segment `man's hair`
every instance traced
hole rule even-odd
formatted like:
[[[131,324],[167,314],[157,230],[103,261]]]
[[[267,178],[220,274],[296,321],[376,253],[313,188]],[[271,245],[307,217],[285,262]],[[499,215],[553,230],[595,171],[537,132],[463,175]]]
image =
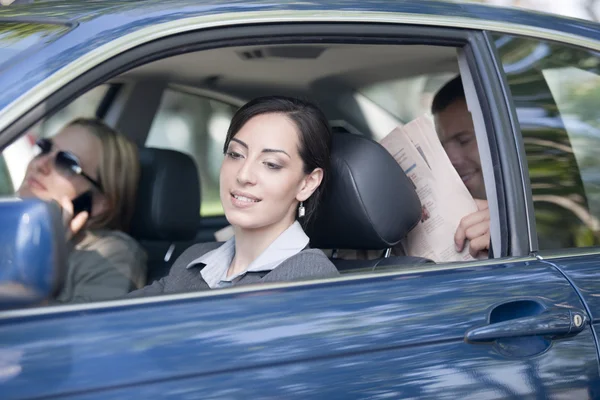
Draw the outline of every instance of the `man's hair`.
[[[438,91],[434,97],[432,104],[431,110],[432,114],[436,114],[443,111],[455,101],[458,100],[465,99],[465,95],[461,77],[459,75],[454,78],[448,82]]]
[[[140,176],[140,166],[137,148],[131,141],[98,119],[79,118],[70,122],[67,126],[81,126],[100,139],[102,156],[99,164],[98,179],[102,186],[104,194],[108,202],[108,208],[107,212],[91,218],[87,228],[94,229],[113,229],[127,232],[134,212],[138,185]]]

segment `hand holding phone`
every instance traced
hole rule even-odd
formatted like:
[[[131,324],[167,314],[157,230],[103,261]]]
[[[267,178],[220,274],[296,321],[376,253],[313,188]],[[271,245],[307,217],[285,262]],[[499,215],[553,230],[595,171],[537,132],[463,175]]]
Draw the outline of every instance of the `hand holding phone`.
[[[71,200],[66,197],[61,201],[61,206],[63,210],[63,220],[66,230],[66,240],[69,240],[83,228],[88,219],[91,214],[92,206],[92,193],[88,191]]]
[[[82,212],[87,211],[91,216],[92,204],[92,195],[91,191],[87,191],[77,197],[72,201],[73,207],[73,217]]]

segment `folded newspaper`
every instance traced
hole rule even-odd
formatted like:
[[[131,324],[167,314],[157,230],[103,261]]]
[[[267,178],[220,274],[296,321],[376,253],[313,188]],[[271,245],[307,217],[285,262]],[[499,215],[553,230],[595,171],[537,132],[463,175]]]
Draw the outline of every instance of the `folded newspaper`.
[[[402,244],[407,255],[427,258],[436,262],[461,261],[472,260],[466,244],[462,253],[455,250],[454,236],[461,219],[465,216],[477,211],[476,203],[448,158],[437,136],[434,125],[430,117],[424,115],[401,127],[396,128],[380,142],[393,156],[413,183],[422,205],[422,212],[420,222],[408,235]]]

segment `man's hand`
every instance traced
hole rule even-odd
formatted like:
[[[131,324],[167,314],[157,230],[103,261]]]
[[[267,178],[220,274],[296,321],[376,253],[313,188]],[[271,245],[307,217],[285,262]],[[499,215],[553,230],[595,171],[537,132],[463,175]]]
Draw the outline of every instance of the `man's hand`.
[[[63,223],[66,229],[66,241],[68,241],[74,236],[83,228],[89,217],[89,213],[85,211],[79,213],[73,217],[73,202],[67,197],[63,197],[60,204],[63,209]]]
[[[458,227],[454,238],[457,252],[461,252],[464,248],[467,239],[470,241],[469,250],[470,255],[475,258],[487,258],[489,249],[490,237],[490,217],[488,203],[486,200],[475,199],[478,209],[478,211],[463,217]]]

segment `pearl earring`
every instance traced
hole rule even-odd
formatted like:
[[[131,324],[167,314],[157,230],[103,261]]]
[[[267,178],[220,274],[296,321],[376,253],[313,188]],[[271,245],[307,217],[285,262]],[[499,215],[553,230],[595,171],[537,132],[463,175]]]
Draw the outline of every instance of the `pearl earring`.
[[[300,204],[298,210],[298,216],[299,218],[303,218],[305,215],[305,208],[302,201]]]

